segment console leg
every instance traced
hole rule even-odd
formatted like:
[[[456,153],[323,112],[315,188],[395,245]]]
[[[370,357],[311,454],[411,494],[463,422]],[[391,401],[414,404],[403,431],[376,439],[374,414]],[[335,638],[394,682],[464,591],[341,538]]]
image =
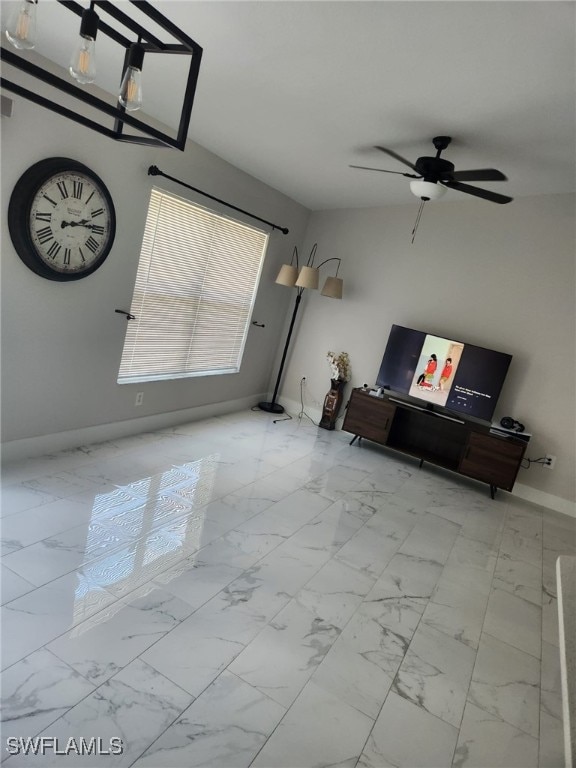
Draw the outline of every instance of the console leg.
[[[419,468],[423,468],[422,467],[424,463],[424,461],[425,460],[421,459],[419,464]]]
[[[355,435],[350,442],[349,445],[353,445],[356,440],[358,439],[358,435]]]
[[[490,489],[491,499],[493,500],[495,497],[497,489],[497,487],[493,485],[490,485]]]

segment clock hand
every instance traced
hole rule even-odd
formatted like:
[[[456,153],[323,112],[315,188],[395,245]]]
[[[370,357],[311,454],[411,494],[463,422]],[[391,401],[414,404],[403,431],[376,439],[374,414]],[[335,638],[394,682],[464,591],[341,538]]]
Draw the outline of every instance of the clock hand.
[[[61,228],[64,228],[68,226],[73,227],[83,226],[90,229],[94,229],[94,225],[88,223],[88,219],[83,219],[77,222],[71,221],[72,222],[62,221],[61,224]]]

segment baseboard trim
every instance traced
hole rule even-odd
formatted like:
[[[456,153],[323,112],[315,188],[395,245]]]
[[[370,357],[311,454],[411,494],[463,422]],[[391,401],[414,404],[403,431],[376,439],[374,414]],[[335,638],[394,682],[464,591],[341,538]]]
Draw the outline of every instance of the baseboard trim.
[[[522,499],[547,508],[561,513],[576,518],[576,503],[549,493],[543,492],[526,485],[520,483],[516,483],[513,490],[512,495]]]
[[[2,443],[1,448],[2,461],[7,462],[42,456],[76,448],[81,446],[100,443],[145,432],[153,431],[215,416],[220,416],[250,408],[265,397],[261,394],[240,399],[205,405],[164,413],[156,414],[128,420],[17,440]]]

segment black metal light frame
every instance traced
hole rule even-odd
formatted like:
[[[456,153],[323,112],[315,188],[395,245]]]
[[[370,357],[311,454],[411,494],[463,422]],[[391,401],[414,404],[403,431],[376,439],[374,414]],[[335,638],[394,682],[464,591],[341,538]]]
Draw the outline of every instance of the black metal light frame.
[[[102,10],[137,36],[142,43],[146,54],[170,54],[190,56],[190,64],[178,129],[176,137],[171,136],[127,113],[120,103],[115,107],[74,84],[51,73],[6,48],[1,47],[1,61],[8,64],[79,100],[114,119],[114,129],[78,113],[3,77],[0,78],[0,85],[8,90],[115,140],[153,146],[169,146],[184,151],[203,50],[198,44],[145,0],[128,0],[140,11],[180,43],[164,43],[107,0],[93,0],[93,5]],[[100,19],[98,30],[125,48],[125,53],[122,77],[127,67],[130,47],[135,41],[126,37]],[[57,0],[61,5],[81,17],[85,8],[73,0]],[[124,133],[125,124],[136,129],[146,135]]]

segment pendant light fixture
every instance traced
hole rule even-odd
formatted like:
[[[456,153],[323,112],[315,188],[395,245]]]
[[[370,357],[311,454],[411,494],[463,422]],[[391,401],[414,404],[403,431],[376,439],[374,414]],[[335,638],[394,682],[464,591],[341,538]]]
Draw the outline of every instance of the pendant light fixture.
[[[67,76],[62,77],[50,67],[44,68],[41,61],[25,55],[26,51],[12,50],[33,48],[36,41],[36,13],[38,0],[14,0],[8,4],[14,10],[5,29],[5,41],[0,48],[2,69],[1,88],[12,92],[83,126],[115,140],[155,147],[169,146],[184,151],[188,137],[188,131],[203,51],[202,47],[159,11],[160,2],[153,4],[145,0],[85,0],[84,6],[75,0],[55,0],[64,10],[77,16],[80,24],[80,41],[69,63]],[[156,121],[143,115],[141,76],[144,54],[148,57],[158,55],[164,58],[176,56],[186,64],[188,72],[184,87],[176,90],[173,96],[174,106],[180,110],[176,130],[162,130]],[[96,73],[95,42],[98,34],[123,49],[123,68],[118,80],[117,102],[114,106],[108,98],[102,98],[92,89],[83,86],[95,81]],[[11,74],[16,70],[23,74],[15,79]],[[49,86],[51,96],[44,92],[44,86]],[[149,28],[144,27],[147,19]]]
[[[127,55],[127,65],[122,80],[118,97],[120,104],[128,111],[135,111],[141,108],[142,104],[142,95],[141,72],[143,64],[145,52],[144,47],[140,41],[131,45]]]
[[[93,2],[90,7],[84,10],[81,17],[80,38],[72,56],[69,68],[69,72],[76,81],[82,84],[88,84],[94,82],[96,75],[96,67],[95,42],[98,30],[99,18],[93,7]]]
[[[36,27],[37,5],[38,0],[22,0],[14,10],[5,31],[6,37],[11,44],[16,48],[25,50],[34,49],[36,42]]]

